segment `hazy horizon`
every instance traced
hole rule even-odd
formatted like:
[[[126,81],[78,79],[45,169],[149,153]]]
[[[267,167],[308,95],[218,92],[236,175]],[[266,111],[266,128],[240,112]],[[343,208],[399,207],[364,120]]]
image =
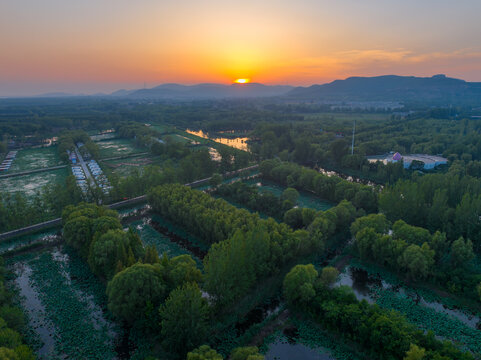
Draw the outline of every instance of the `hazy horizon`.
[[[421,3],[410,0],[401,3],[393,0],[364,2],[345,0],[336,2],[307,0],[291,1],[238,2],[213,0],[203,2],[142,0],[134,3],[123,0],[112,3],[105,0],[79,2],[19,0],[0,3],[0,41],[3,50],[0,55],[0,96],[29,96],[53,92],[82,93],[108,93],[120,89],[151,87],[164,83],[197,84],[206,82],[228,84],[237,78],[247,77],[258,83],[300,86],[324,83],[353,76],[373,76],[390,74],[428,77],[440,73],[470,81],[481,81],[481,45],[479,41],[481,2],[475,0],[447,1],[426,0]]]

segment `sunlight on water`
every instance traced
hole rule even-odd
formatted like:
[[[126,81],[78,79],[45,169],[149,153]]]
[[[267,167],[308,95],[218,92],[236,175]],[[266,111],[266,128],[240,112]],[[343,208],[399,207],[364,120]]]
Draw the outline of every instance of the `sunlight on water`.
[[[216,142],[238,149],[246,151],[249,151],[247,141],[250,139],[247,137],[226,138],[224,137],[214,137],[212,138],[208,136],[208,133],[204,133],[202,130],[196,131],[191,130],[187,129],[186,132],[206,139],[210,139]]]

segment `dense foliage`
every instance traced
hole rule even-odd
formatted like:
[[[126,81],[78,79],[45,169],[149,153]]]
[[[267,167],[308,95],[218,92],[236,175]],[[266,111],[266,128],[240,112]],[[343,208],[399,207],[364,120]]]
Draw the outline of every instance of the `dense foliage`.
[[[394,270],[414,281],[429,280],[442,286],[452,292],[457,292],[474,299],[478,298],[476,287],[481,279],[481,275],[477,272],[472,263],[475,256],[472,242],[461,237],[453,241],[449,240],[445,233],[437,231],[432,235],[427,229],[410,225],[401,220],[397,221],[392,225],[383,214],[373,214],[356,219],[351,226],[351,231],[355,239],[355,245],[359,255],[362,260],[376,263]]]
[[[437,340],[432,332],[425,334],[406,321],[406,319],[396,312],[382,309],[376,305],[370,305],[364,300],[359,302],[350,289],[345,287],[329,288],[320,281],[312,265],[298,265],[292,269],[285,279],[285,295],[291,306],[304,312],[329,329],[355,341],[374,359],[403,359],[411,353],[414,345],[425,351],[425,359],[447,359],[466,360],[473,359],[472,354],[460,352],[451,342]]]

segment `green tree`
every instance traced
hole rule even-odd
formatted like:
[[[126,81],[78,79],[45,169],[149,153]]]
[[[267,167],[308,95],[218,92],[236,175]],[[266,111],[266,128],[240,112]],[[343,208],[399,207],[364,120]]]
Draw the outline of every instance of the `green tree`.
[[[217,174],[213,174],[209,181],[209,184],[214,187],[216,187],[222,184],[223,178],[221,174],[215,173]]]
[[[314,284],[318,276],[318,273],[312,264],[307,265],[297,265],[291,269],[289,273],[286,276],[283,283],[284,295],[287,301],[291,303],[295,303],[298,301],[306,303],[313,298],[315,294]]]
[[[256,347],[248,346],[250,347],[240,347],[233,350],[229,358],[231,360],[263,360],[264,356],[259,353],[259,349]]]
[[[154,245],[150,245],[145,248],[145,253],[143,262],[147,264],[155,264],[160,262],[159,256],[157,251]]]
[[[473,244],[469,239],[465,240],[462,236],[452,243],[451,248],[451,261],[454,266],[459,267],[464,267],[468,266],[473,259],[474,259],[475,255],[473,251]]]
[[[107,279],[111,279],[114,275],[119,262],[124,266],[128,266],[132,259],[128,257],[133,255],[129,241],[128,235],[122,230],[110,230],[94,240],[91,245],[88,260],[89,265],[94,273]]]
[[[161,267],[159,264],[155,265],[145,264],[136,264],[116,274],[107,286],[108,308],[114,315],[132,325],[135,321],[145,317],[147,309],[151,305],[157,308],[166,295],[166,286],[161,279]]]
[[[320,276],[320,280],[323,285],[328,286],[329,286],[335,283],[339,275],[339,271],[334,267],[328,266],[322,269]]]
[[[411,343],[410,348],[406,353],[406,355],[403,360],[421,360],[424,358],[425,354],[425,349],[417,346],[418,345],[412,344]]]
[[[285,212],[283,220],[284,222],[285,223],[295,229],[301,228],[303,225],[303,213],[301,208],[293,208]]]
[[[479,300],[481,301],[481,283],[479,283],[477,287],[477,292]]]
[[[187,360],[223,360],[223,357],[219,354],[213,349],[212,349],[207,345],[203,345],[196,349],[195,349],[187,354]]]
[[[21,360],[21,359],[17,353],[16,354],[15,350],[7,348],[8,347],[0,347],[0,359],[3,360]]]
[[[209,311],[207,300],[203,298],[200,290],[197,284],[193,283],[187,283],[171,292],[164,305],[160,307],[159,311],[161,319],[162,334],[164,348],[178,354],[185,354],[187,349],[191,349],[202,344],[205,339],[209,329],[208,323]]]
[[[369,215],[357,218],[351,225],[351,232],[352,236],[356,236],[357,233],[361,230],[368,227],[374,229],[375,233],[383,234],[387,233],[390,227],[390,223],[389,222],[384,214],[369,214]]]
[[[296,204],[299,197],[299,193],[296,189],[289,187],[283,191],[281,198],[282,201],[286,201],[287,200],[291,202],[292,204]]]
[[[202,273],[197,267],[197,265],[190,255],[185,254],[173,258],[168,261],[169,262],[163,261],[162,262],[167,271],[168,275],[168,281],[170,285],[170,289],[173,289],[187,282],[194,282],[198,283],[202,281]]]
[[[431,270],[432,266],[434,263],[434,251],[430,250],[429,246],[425,242],[422,247],[413,244],[408,246],[404,251],[398,260],[400,266],[408,271],[408,274],[412,279],[417,280],[427,277]]]
[[[67,244],[71,246],[79,252],[82,257],[87,258],[93,234],[92,235],[91,229],[92,223],[92,219],[85,216],[78,216],[70,220],[64,225],[63,230],[63,235],[65,240]]]

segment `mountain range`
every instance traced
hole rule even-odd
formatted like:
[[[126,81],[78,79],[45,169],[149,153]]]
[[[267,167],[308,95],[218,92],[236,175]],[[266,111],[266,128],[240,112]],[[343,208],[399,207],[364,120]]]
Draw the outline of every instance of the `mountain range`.
[[[109,94],[98,94],[90,96],[97,96],[121,98],[143,100],[198,100],[239,98],[259,98],[274,97],[288,101],[298,101],[332,103],[355,101],[384,101],[438,103],[447,104],[468,104],[473,105],[481,103],[481,82],[471,82],[439,75],[424,77],[387,75],[372,77],[351,77],[344,80],[338,80],[322,85],[314,85],[307,87],[297,87],[278,85],[273,86],[256,83],[226,85],[209,83],[195,85],[163,84],[154,88],[130,90],[119,90]],[[46,97],[80,96],[56,92],[55,94],[45,94]]]

